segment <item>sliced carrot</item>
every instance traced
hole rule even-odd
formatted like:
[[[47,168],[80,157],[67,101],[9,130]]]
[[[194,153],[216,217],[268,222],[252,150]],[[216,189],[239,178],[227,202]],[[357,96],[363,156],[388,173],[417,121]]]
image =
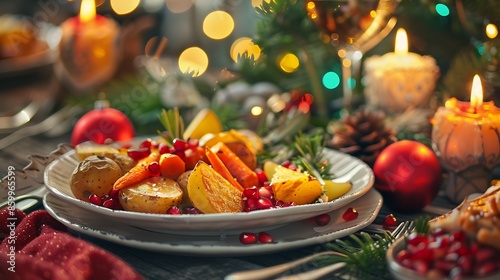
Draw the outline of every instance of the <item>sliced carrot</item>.
[[[238,189],[238,190],[243,191],[244,189],[241,185],[233,176],[221,160],[210,148],[206,148],[206,155],[211,164],[213,169],[216,171],[232,184],[232,185]]]
[[[226,145],[222,142],[219,142],[210,148],[210,150],[215,153],[232,175],[244,189],[259,185],[258,175],[252,170]]]
[[[169,178],[175,180],[183,173],[184,173],[186,169],[186,165],[184,161],[177,155],[175,154],[165,153],[160,156],[159,165],[160,163],[160,171],[162,176],[166,178]]]
[[[183,159],[185,163],[186,167],[185,165],[186,170],[192,170],[195,166],[200,160],[204,161],[208,163],[205,153],[205,148],[199,146],[194,150],[186,150],[185,155]]]
[[[138,161],[138,163],[131,169],[116,181],[113,186],[113,189],[118,190],[139,182],[151,176],[151,173],[148,168],[151,163],[159,160],[160,156],[159,152],[152,152],[149,156]]]

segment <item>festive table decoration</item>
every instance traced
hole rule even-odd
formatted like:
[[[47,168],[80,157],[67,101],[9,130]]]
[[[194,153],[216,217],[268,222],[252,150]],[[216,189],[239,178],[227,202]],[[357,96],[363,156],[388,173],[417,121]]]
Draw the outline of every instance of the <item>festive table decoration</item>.
[[[103,144],[110,141],[129,141],[134,137],[135,133],[134,127],[126,115],[119,110],[109,107],[109,102],[104,100],[100,100],[95,103],[95,109],[85,114],[78,120],[73,129],[71,137],[71,144],[75,146],[80,143],[87,141],[92,141],[99,144]]]
[[[333,124],[331,128],[333,135],[332,139],[327,144],[329,147],[354,156],[358,157],[369,165],[372,166],[381,151],[389,145],[396,141],[395,132],[384,124],[385,114],[380,111],[363,110],[362,109],[347,117]]]
[[[434,58],[430,56],[422,56],[416,53],[408,52],[408,41],[405,29],[399,29],[396,36],[395,51],[381,56],[373,56],[366,59],[365,64],[365,79],[366,83],[365,94],[367,101],[370,106],[384,110],[387,114],[393,114],[405,112],[409,108],[424,108],[429,107],[430,100],[435,87],[436,81],[439,76],[439,69]]]
[[[373,169],[375,177],[375,186],[384,196],[385,202],[388,206],[396,211],[403,212],[413,212],[418,211],[430,204],[437,194],[441,186],[442,179],[441,166],[438,158],[432,150],[420,142],[408,140],[402,140],[390,145],[381,152],[374,163]]]
[[[459,101],[455,98],[448,99],[444,107],[439,107],[433,118],[432,144],[434,149],[440,158],[445,169],[449,171],[449,176],[446,188],[446,193],[449,198],[456,203],[460,202],[471,193],[482,193],[489,187],[492,176],[492,170],[500,161],[500,111],[493,102],[484,102],[480,77],[475,75],[472,85],[470,102]]]
[[[60,58],[56,66],[59,76],[71,87],[81,91],[96,87],[108,80],[114,75],[118,61],[118,39],[120,31],[119,27],[115,21],[100,15],[96,15],[96,9],[94,0],[83,0],[82,2],[79,16],[68,19],[61,24],[62,36],[59,48]]]

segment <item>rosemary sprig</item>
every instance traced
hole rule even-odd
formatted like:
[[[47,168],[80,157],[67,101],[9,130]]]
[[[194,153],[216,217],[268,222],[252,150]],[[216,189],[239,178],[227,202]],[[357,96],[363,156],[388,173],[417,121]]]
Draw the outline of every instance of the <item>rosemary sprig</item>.
[[[291,160],[296,164],[300,166],[304,169],[308,171],[312,175],[318,177],[318,175],[323,179],[333,179],[334,177],[333,173],[330,167],[330,162],[327,158],[326,160],[323,150],[325,146],[324,138],[322,133],[316,133],[312,135],[305,135],[301,133],[295,138],[294,148],[297,155]]]
[[[184,121],[182,117],[179,112],[179,110],[176,106],[172,109],[167,110],[163,109],[159,117],[160,122],[166,131],[158,131],[158,134],[166,140],[169,144],[173,145],[173,140],[176,138],[183,139],[184,129]]]
[[[337,262],[345,262],[346,266],[338,273],[342,275],[354,275],[360,279],[384,279],[389,277],[385,255],[387,250],[394,240],[392,236],[386,232],[381,235],[376,235],[372,236],[364,232],[357,234],[352,234],[344,239],[338,239],[333,242],[325,244],[328,248],[343,254],[345,256],[326,256],[321,259],[322,264],[329,264]]]

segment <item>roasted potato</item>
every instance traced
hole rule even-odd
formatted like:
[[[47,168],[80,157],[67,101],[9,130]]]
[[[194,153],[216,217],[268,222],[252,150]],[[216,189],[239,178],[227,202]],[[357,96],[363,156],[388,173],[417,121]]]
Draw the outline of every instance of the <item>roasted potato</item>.
[[[88,202],[90,195],[94,194],[100,197],[109,193],[113,187],[115,181],[122,176],[122,171],[120,167],[116,162],[109,158],[101,156],[97,156],[93,155],[86,158],[78,164],[71,176],[70,185],[71,190],[75,197]]]
[[[150,177],[143,180],[130,186],[120,190],[119,197],[120,202],[123,209],[128,211],[150,213],[165,214],[170,207],[175,206],[179,206],[183,196],[183,192],[178,183],[173,180],[159,176],[157,177]]]
[[[203,213],[220,213],[241,212],[243,209],[242,196],[242,192],[235,187],[205,162],[200,161],[188,178],[187,190],[188,188],[188,195],[193,204],[193,206]]]
[[[298,205],[307,204],[311,203],[323,193],[323,189],[318,180],[312,178],[307,174],[289,169],[280,165],[276,165],[274,168],[274,172],[270,184],[273,190],[276,199],[286,202],[292,202]],[[264,170],[269,169],[274,166],[272,164],[269,164],[264,166]]]
[[[181,203],[186,206],[193,206],[192,202],[189,197],[187,188],[188,184],[188,179],[192,172],[192,170],[188,170],[181,174],[176,180],[185,195],[183,195],[183,198]]]

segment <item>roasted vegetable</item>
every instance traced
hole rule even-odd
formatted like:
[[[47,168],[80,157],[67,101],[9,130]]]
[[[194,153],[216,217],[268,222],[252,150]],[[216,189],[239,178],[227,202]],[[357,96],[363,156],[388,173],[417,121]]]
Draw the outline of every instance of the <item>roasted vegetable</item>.
[[[165,214],[170,207],[175,206],[179,206],[183,196],[183,193],[178,183],[174,180],[158,176],[156,177],[150,177],[129,186],[119,191],[119,197],[120,203],[124,210],[136,212],[152,213]]]

